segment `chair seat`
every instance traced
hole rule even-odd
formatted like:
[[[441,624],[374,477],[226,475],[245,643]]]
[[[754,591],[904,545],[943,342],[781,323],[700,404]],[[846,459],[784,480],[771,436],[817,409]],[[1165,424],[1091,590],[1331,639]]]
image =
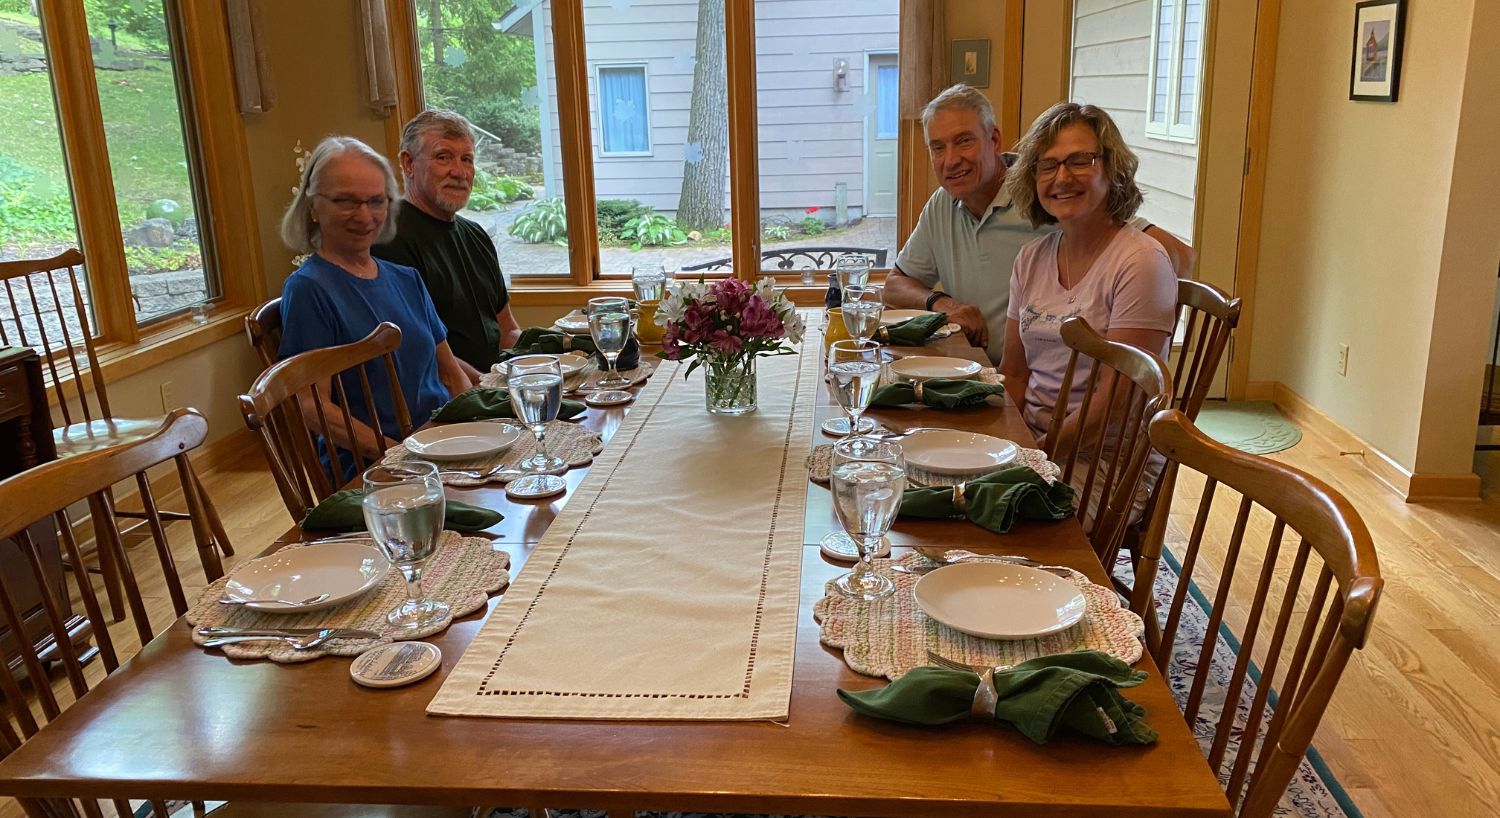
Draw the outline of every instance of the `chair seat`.
[[[472,808],[392,805],[314,804],[230,802],[207,813],[215,818],[471,818]]]
[[[69,425],[52,431],[58,458],[64,458],[145,439],[161,429],[165,418],[148,419],[126,418],[108,418]]]

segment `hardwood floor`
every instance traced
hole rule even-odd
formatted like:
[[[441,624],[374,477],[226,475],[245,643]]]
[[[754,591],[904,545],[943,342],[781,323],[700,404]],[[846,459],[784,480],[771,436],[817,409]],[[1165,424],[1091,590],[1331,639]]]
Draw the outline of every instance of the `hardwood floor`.
[[[1341,457],[1329,441],[1309,432],[1298,446],[1271,457],[1319,476],[1354,502],[1374,536],[1387,585],[1369,645],[1351,661],[1317,734],[1314,745],[1365,816],[1477,816],[1494,814],[1500,799],[1500,652],[1495,649],[1500,617],[1500,453],[1479,453],[1475,465],[1484,478],[1484,499],[1481,503],[1417,505],[1404,503],[1357,463]],[[203,478],[239,553],[225,567],[254,555],[287,527],[288,520],[259,452],[248,446]],[[1172,513],[1178,536],[1191,521],[1202,486],[1202,477],[1183,475]],[[171,532],[190,595],[205,584],[185,528],[179,523]],[[161,587],[146,586],[160,628],[171,609]],[[1228,531],[1236,502],[1227,498],[1216,503],[1214,529]],[[127,622],[110,630],[126,654],[138,647]],[[0,818],[21,814],[13,802],[0,803]],[[148,560],[147,542],[136,540],[135,557]],[[1244,613],[1242,607],[1229,617],[1232,627]],[[1242,570],[1259,568],[1252,560]]]

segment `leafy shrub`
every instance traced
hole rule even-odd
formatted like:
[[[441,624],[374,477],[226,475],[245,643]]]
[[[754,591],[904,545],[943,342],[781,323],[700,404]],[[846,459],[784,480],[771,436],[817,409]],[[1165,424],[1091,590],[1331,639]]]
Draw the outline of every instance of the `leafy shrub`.
[[[596,201],[596,210],[598,226],[601,238],[613,240],[626,240],[625,231],[627,223],[639,217],[652,215],[652,208],[639,201],[630,199],[604,199]]]
[[[0,162],[0,202],[5,203],[0,209],[0,237],[5,241],[54,240],[75,240],[75,226],[71,201],[64,186],[60,184],[49,187],[39,183],[36,172],[28,166],[5,157],[0,157],[5,162]]]
[[[540,129],[538,109],[523,102],[518,97],[488,96],[468,101],[456,99],[452,102],[477,126],[498,136],[504,145],[524,154],[537,154],[540,150]]]
[[[508,176],[499,176],[494,181],[491,189],[498,201],[509,202],[524,199],[534,199],[535,191],[532,185],[516,177]]]
[[[822,220],[814,216],[807,216],[799,222],[799,228],[802,233],[811,236],[822,234],[826,230],[826,226]]]
[[[686,233],[674,221],[661,214],[650,214],[632,218],[625,225],[621,236],[624,240],[631,241],[631,250],[638,250],[645,246],[678,246],[687,243]]]
[[[788,225],[780,224],[766,225],[763,229],[763,237],[768,240],[777,241],[784,241],[790,239],[791,235],[791,229]]]
[[[729,225],[725,225],[707,232],[706,237],[709,241],[729,243],[732,239],[732,230]]]
[[[564,200],[560,198],[551,198],[537,202],[518,217],[509,229],[509,233],[528,243],[539,244],[550,242],[559,246],[566,246],[567,229]]]
[[[146,208],[145,215],[147,219],[161,218],[166,219],[176,228],[180,228],[189,214],[173,199],[162,198],[154,201]]]
[[[132,274],[167,272],[201,268],[203,263],[200,253],[196,247],[181,248],[175,247],[156,248],[152,247],[126,245],[124,249],[127,267]]]

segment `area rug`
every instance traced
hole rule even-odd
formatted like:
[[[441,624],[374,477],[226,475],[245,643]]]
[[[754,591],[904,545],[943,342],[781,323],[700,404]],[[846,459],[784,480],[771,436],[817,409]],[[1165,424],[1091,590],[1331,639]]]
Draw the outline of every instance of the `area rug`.
[[[1204,433],[1218,442],[1252,454],[1267,454],[1284,450],[1297,444],[1302,439],[1301,431],[1281,415],[1270,401],[1229,402],[1211,401],[1204,404],[1195,422]]]
[[[1314,748],[1310,748],[1274,814],[1279,818],[1364,818]],[[1197,660],[1198,646],[1207,627],[1209,602],[1194,583],[1189,584],[1189,595],[1196,605],[1185,605],[1178,631],[1178,645],[1168,669],[1168,682],[1180,707],[1185,703]],[[1238,639],[1226,624],[1221,624],[1215,646],[1212,669],[1194,729],[1205,756],[1212,745],[1213,732],[1224,706],[1224,693],[1240,647]],[[1167,610],[1177,583],[1179,564],[1170,552],[1164,550],[1164,560],[1153,587],[1160,613]],[[1237,707],[1236,726],[1242,730],[1253,702],[1260,677],[1259,668],[1252,662]],[[736,814],[716,813],[658,813],[636,812],[638,818],[755,818]],[[555,818],[602,818],[606,813],[590,810],[548,810]],[[488,818],[529,818],[526,809],[496,809]],[[1178,713],[1164,713],[1155,718],[1181,718]],[[1128,574],[1128,562],[1124,562],[1122,573]],[[1274,692],[1269,696],[1273,706],[1277,699]],[[1231,750],[1237,746],[1236,739],[1231,739]]]

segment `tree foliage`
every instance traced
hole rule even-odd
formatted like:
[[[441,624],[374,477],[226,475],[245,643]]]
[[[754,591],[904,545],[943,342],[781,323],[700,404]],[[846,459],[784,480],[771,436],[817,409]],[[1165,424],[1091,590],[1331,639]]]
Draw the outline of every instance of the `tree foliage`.
[[[169,49],[166,23],[162,3],[139,0],[83,0],[91,36],[102,41],[110,39],[109,22],[116,22],[118,30],[134,35],[143,43],[147,50],[158,53],[167,53]]]
[[[453,109],[469,118],[477,126],[500,137],[507,146],[523,152],[535,152],[539,147],[539,123],[536,106],[522,98],[526,91],[536,86],[535,51],[532,37],[498,31],[494,25],[515,6],[514,0],[418,0],[416,4],[425,95],[429,106]]]

